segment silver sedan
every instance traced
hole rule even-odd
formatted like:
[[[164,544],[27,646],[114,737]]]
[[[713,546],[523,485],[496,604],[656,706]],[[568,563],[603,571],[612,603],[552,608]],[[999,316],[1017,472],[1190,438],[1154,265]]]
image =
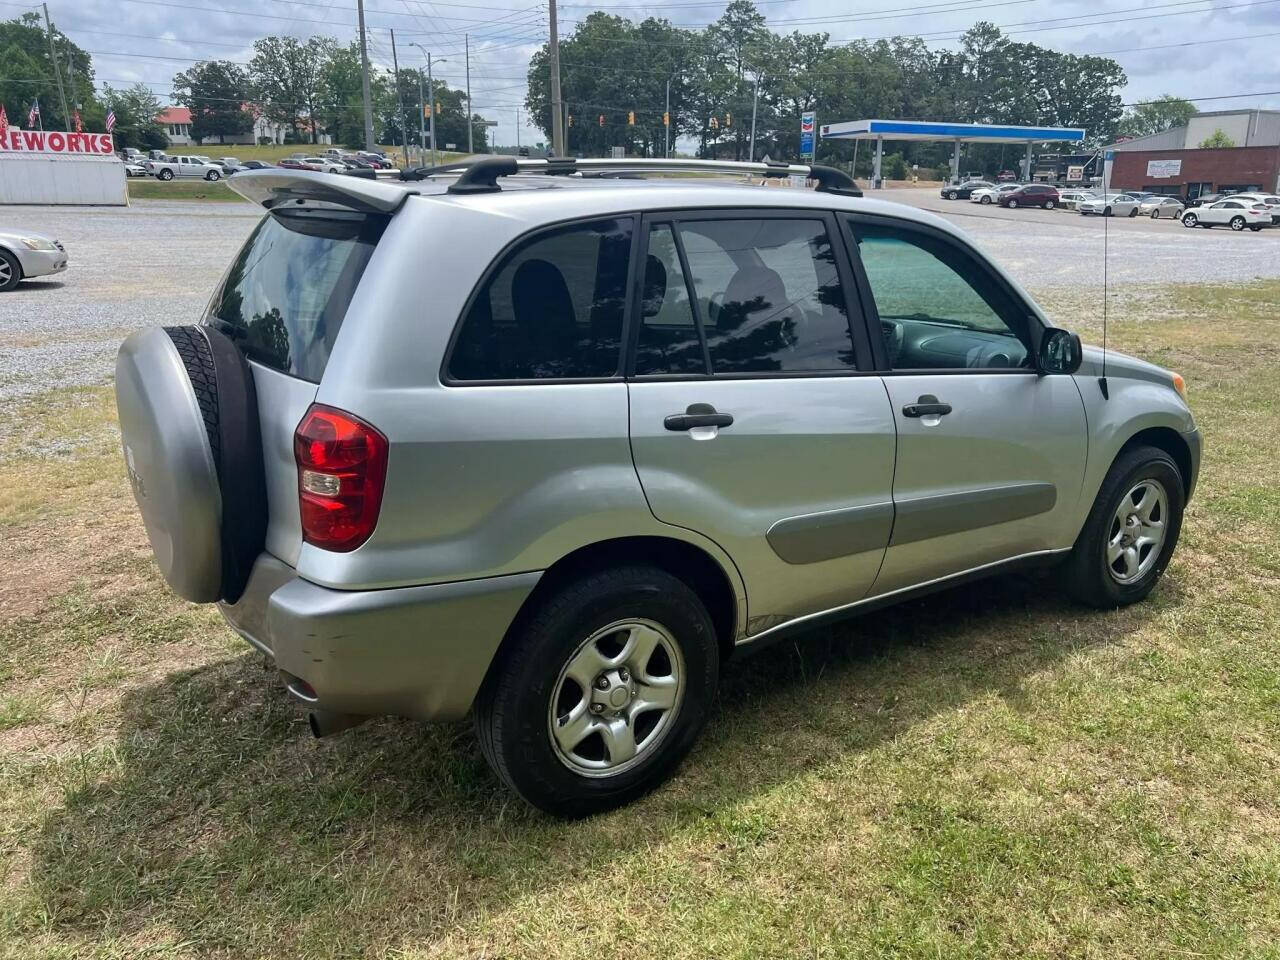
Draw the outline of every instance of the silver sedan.
[[[0,231],[0,291],[12,290],[22,279],[58,273],[66,269],[68,260],[65,249],[59,241],[29,231],[19,232]]]
[[[1138,207],[1138,214],[1148,216],[1153,219],[1167,218],[1179,220],[1184,209],[1184,204],[1178,197],[1168,196],[1152,196],[1143,200]]]

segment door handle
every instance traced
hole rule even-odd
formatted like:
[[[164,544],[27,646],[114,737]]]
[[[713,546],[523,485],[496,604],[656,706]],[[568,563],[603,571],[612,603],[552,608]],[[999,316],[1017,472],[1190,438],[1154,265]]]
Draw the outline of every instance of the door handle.
[[[675,414],[667,416],[664,420],[664,425],[667,430],[674,431],[684,431],[699,427],[728,427],[735,421],[731,414],[717,412],[713,405],[704,403],[689,404],[684,414]]]
[[[915,418],[946,415],[952,413],[952,406],[944,402],[940,402],[934,395],[921,395],[915,403],[907,404],[901,409],[904,417]]]

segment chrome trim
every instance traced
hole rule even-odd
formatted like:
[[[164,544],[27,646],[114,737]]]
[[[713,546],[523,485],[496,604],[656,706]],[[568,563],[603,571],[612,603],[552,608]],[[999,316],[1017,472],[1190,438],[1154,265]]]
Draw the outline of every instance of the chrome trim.
[[[981,565],[941,577],[904,587],[881,594],[870,595],[853,602],[783,621],[759,633],[740,638],[735,643],[735,647],[749,646],[766,637],[785,628],[793,628],[802,623],[850,610],[869,604],[882,602],[898,595],[907,594],[1003,565],[1050,555],[1069,553],[1070,547],[1029,552]]]

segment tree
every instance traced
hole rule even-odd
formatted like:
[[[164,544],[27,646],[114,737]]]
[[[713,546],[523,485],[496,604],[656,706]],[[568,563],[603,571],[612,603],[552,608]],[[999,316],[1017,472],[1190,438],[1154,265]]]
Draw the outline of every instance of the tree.
[[[1166,94],[1148,102],[1134,105],[1126,114],[1121,123],[1121,132],[1130,137],[1140,137],[1158,133],[1177,127],[1186,126],[1198,110],[1191,102]]]
[[[4,51],[4,79],[0,81],[0,97],[12,124],[21,116],[23,123],[33,101],[39,99],[43,123],[46,129],[72,129],[73,118],[63,116],[49,50],[49,43],[40,14],[28,12],[14,19],[0,22],[0,50]],[[69,110],[79,107],[85,128],[101,130],[105,111],[95,94],[93,69],[89,54],[66,37],[55,25],[53,35]]]
[[[290,127],[296,140],[300,140],[299,130],[305,123],[310,143],[317,142],[317,115],[320,111],[322,67],[336,52],[336,41],[326,37],[312,37],[303,42],[291,36],[270,36],[254,41],[255,54],[250,60],[248,76],[252,92],[268,119]]]
[[[321,65],[316,103],[317,119],[332,136],[335,142],[354,148],[364,149],[363,102],[361,72],[361,59],[358,44],[354,42],[347,47],[335,48]],[[388,93],[386,77],[378,71],[371,71],[371,98],[375,104],[381,103]]]
[[[227,61],[205,61],[197,64],[187,71],[175,74],[173,99],[192,110],[192,137],[201,143],[205,138],[234,136],[248,132],[253,126],[253,116],[247,108],[249,95],[247,75],[237,64]]]
[[[1202,149],[1216,149],[1233,148],[1237,145],[1230,137],[1226,135],[1222,129],[1217,128],[1211,136],[1200,142],[1198,146]]]
[[[162,109],[161,102],[145,83],[137,83],[120,91],[104,85],[103,98],[115,113],[116,121],[113,133],[117,148],[131,146],[140,149],[165,149],[168,145],[168,138],[157,118]]]

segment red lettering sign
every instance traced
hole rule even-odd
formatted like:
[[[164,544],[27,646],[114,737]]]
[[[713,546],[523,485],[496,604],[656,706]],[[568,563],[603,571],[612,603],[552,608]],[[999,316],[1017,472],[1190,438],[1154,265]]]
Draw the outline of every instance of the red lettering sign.
[[[80,134],[61,131],[41,131],[21,130],[10,127],[0,134],[0,152],[40,152],[66,155],[70,154],[111,155],[114,151],[113,137],[107,134],[84,133]]]

